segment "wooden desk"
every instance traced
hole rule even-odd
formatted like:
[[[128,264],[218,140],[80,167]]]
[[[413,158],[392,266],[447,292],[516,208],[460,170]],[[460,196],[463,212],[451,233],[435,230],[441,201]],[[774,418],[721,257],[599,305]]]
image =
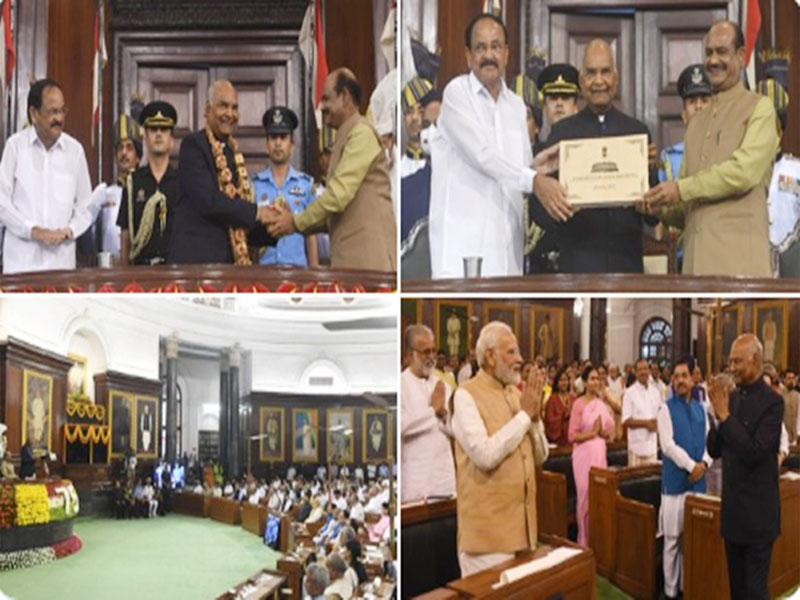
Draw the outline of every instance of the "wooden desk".
[[[537,524],[539,533],[551,534],[566,538],[568,534],[567,483],[565,474],[543,470],[536,468],[536,492]]]
[[[242,528],[262,538],[265,532],[267,513],[266,507],[262,505],[254,505],[246,502],[242,504],[241,519]]]
[[[241,522],[241,507],[239,502],[225,498],[211,497],[209,501],[208,516],[214,520],[231,525],[239,525]]]
[[[459,597],[456,591],[445,588],[437,588],[421,595],[416,596],[411,600],[458,600]]]
[[[553,536],[545,536],[541,539],[546,545],[539,548],[533,553],[523,558],[516,558],[497,566],[449,583],[447,587],[457,592],[460,599],[505,600],[527,600],[535,598],[548,598],[558,593],[562,594],[564,600],[595,599],[595,560],[591,550],[583,549],[580,554],[548,569],[535,573],[513,583],[495,589],[491,586],[499,581],[500,575],[505,569],[516,566],[545,555],[554,548],[560,546],[580,547],[567,540]]]
[[[396,274],[389,272],[348,270],[321,268],[296,268],[281,266],[262,266],[238,267],[227,264],[206,264],[201,265],[169,265],[116,267],[112,269],[84,268],[72,270],[48,271],[0,276],[0,289],[6,292],[43,291],[60,292],[76,291],[92,293],[99,291],[127,292],[126,286],[137,283],[139,291],[177,291],[184,290],[189,293],[200,292],[247,292],[268,290],[276,293],[284,280],[294,283],[299,293],[306,284],[319,283],[326,291],[331,282],[338,282],[345,292],[361,286],[367,292],[396,290]]]
[[[173,500],[174,512],[199,517],[203,517],[207,516],[205,510],[205,495],[188,492],[178,492],[173,495]]]
[[[584,293],[635,293],[644,292],[661,293],[665,290],[720,294],[733,292],[756,295],[767,293],[797,293],[800,283],[797,279],[762,279],[714,276],[620,274],[546,274],[531,276],[486,278],[478,279],[454,279],[401,281],[402,293],[464,294],[499,293],[563,293],[567,294]]]
[[[277,561],[277,570],[286,576],[287,585],[292,591],[292,599],[301,599],[301,586],[305,565],[312,551],[312,548],[300,548],[293,552],[285,555]]]
[[[662,468],[660,464],[635,467],[611,467],[604,469],[591,467],[589,478],[589,543],[595,554],[597,573],[612,581],[616,566],[616,537],[617,533],[616,514],[617,493],[620,480],[647,476],[660,473]]]
[[[286,580],[286,576],[281,573],[266,569],[262,569],[248,578],[248,579],[229,590],[217,596],[216,600],[231,600],[238,597],[238,594],[247,586],[252,586],[252,589],[243,596],[244,600],[278,600],[282,597],[280,593],[281,588]]]
[[[293,518],[290,513],[273,513],[280,518],[279,535],[279,551],[285,554],[295,547],[294,531],[293,524],[294,523]]]
[[[686,499],[684,515],[684,597],[689,598],[715,598],[721,600],[730,600],[729,584],[724,542],[720,534],[720,514],[721,502],[719,498],[689,494]],[[771,597],[776,597],[800,583],[800,498],[800,481],[793,481],[782,477],[780,481],[781,513],[781,532],[773,547],[769,578],[769,589]]]

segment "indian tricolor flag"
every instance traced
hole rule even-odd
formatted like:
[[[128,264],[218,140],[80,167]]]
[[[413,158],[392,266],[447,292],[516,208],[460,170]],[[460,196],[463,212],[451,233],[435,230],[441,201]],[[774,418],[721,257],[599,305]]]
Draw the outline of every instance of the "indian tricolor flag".
[[[102,100],[101,96],[102,80],[102,72],[108,60],[105,38],[103,12],[103,0],[99,0],[94,23],[94,57],[92,70],[93,74],[92,113],[91,144],[95,145],[96,130],[100,121],[100,107]]]
[[[4,91],[9,86],[13,72],[15,63],[15,53],[13,35],[11,27],[11,0],[3,0],[0,15],[0,36],[2,36],[2,42],[0,42],[0,82],[0,86]]]
[[[304,58],[309,74],[312,88],[311,97],[313,103],[317,128],[319,131],[322,127],[321,106],[321,99],[324,82],[328,75],[328,67],[326,58],[324,34],[322,20],[322,0],[313,0],[308,7],[301,28],[298,41],[300,50]]]
[[[743,21],[742,28],[745,39],[745,64],[749,88],[754,90],[756,84],[754,51],[761,25],[762,18],[758,0],[744,0],[741,6]]]

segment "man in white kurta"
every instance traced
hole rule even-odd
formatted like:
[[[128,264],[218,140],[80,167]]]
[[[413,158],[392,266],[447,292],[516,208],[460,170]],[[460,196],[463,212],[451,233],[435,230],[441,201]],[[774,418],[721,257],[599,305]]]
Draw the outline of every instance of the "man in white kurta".
[[[709,427],[705,411],[698,397],[693,397],[692,386],[693,358],[681,358],[676,364],[673,376],[674,396],[661,406],[657,415],[658,433],[663,455],[661,504],[659,514],[659,535],[664,535],[663,554],[664,586],[665,596],[676,599],[683,586],[683,563],[682,556],[685,497],[690,492],[706,492],[705,474],[712,461],[705,446]]]
[[[436,132],[431,140],[432,162],[432,178],[429,217],[429,231],[432,278],[459,278],[464,276],[463,258],[482,257],[481,276],[510,276],[522,274],[524,233],[523,220],[523,195],[533,192],[536,175],[527,128],[527,112],[523,101],[508,88],[503,80],[508,51],[505,26],[492,15],[484,14],[468,25],[466,54],[470,72],[455,78],[446,86]],[[542,177],[536,184],[544,205],[550,195],[542,188],[547,185],[559,187],[551,178]]]
[[[435,497],[452,497],[455,493],[455,469],[451,446],[452,431],[448,423],[449,415],[446,402],[452,394],[451,387],[435,375],[435,361],[436,351],[433,332],[425,325],[412,325],[405,330],[404,344],[409,366],[401,373],[401,433],[402,445],[401,502],[405,503]]]
[[[656,418],[662,403],[661,394],[655,386],[649,384],[649,373],[648,364],[645,359],[639,359],[636,364],[636,382],[624,391],[621,421],[627,432],[628,466],[633,466],[656,463],[657,458],[657,449],[658,443]]]
[[[90,203],[91,185],[85,154],[81,144],[63,131],[66,112],[63,93],[56,82],[41,79],[30,87],[28,115],[33,125],[12,135],[7,141],[0,164],[0,220],[6,229],[3,245],[3,274],[33,271],[76,268],[75,238],[83,233],[91,223]]]

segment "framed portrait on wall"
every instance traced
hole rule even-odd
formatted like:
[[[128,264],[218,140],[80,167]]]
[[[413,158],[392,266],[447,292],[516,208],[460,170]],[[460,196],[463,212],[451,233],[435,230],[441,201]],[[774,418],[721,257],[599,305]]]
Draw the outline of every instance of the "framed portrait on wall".
[[[354,419],[353,410],[349,409],[331,409],[326,412],[327,418],[326,446],[327,462],[332,463],[353,463],[353,449]]]
[[[158,415],[158,399],[154,397],[142,396],[137,396],[135,404],[135,411],[136,417],[133,438],[137,456],[144,458],[156,458],[158,455],[158,449],[160,434]]]
[[[436,348],[444,352],[448,358],[452,356],[462,357],[468,354],[472,340],[472,302],[461,300],[436,300],[434,308],[435,320],[434,328]]]
[[[318,413],[316,409],[292,409],[292,436],[293,458],[293,462],[318,462],[319,458],[318,431]]]
[[[533,360],[540,355],[544,358],[545,362],[557,361],[564,362],[564,339],[563,330],[564,308],[541,305],[533,305],[530,310],[530,343],[531,355],[528,359]]]
[[[135,449],[133,434],[135,427],[134,423],[136,404],[134,395],[126,392],[111,390],[109,394],[109,422],[111,426],[111,444],[109,450],[110,457],[123,457],[130,448]]]
[[[382,462],[387,460],[392,441],[391,419],[388,411],[377,409],[364,409],[362,412],[362,452],[363,462],[368,463]]]
[[[488,301],[484,303],[483,312],[483,325],[493,321],[500,321],[508,325],[513,331],[519,341],[520,317],[520,308],[518,303],[506,302],[490,302]]]
[[[21,440],[23,444],[30,439],[35,456],[47,455],[51,450],[52,408],[53,377],[30,369],[23,369],[23,378],[22,430],[24,434]]]
[[[753,302],[753,326],[754,332],[763,345],[763,357],[764,363],[772,363],[779,370],[785,369],[787,365],[788,349],[788,327],[789,313],[787,300],[766,300]]]
[[[283,462],[285,454],[284,451],[284,434],[285,428],[284,421],[285,413],[284,408],[276,407],[260,407],[259,412],[259,460],[263,462]]]
[[[711,373],[723,370],[727,365],[731,347],[735,339],[743,333],[743,324],[744,306],[738,303],[722,307],[721,312],[715,307],[710,311],[707,323],[707,368]],[[717,339],[717,326],[720,312],[722,316],[719,322],[719,339]],[[719,362],[716,361],[719,353]]]

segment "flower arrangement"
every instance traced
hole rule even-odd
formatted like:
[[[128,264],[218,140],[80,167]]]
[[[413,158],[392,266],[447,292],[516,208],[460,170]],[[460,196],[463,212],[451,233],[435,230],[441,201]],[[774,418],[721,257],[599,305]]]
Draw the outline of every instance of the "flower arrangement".
[[[52,562],[56,559],[56,554],[52,547],[48,546],[40,548],[30,549],[4,553],[0,553],[0,571],[31,567]]]
[[[48,523],[50,520],[50,507],[47,488],[44,484],[20,484],[16,486],[16,520],[15,525],[19,527],[36,524]]]
[[[8,529],[12,527],[16,518],[15,486],[12,484],[0,484],[0,529]]]

